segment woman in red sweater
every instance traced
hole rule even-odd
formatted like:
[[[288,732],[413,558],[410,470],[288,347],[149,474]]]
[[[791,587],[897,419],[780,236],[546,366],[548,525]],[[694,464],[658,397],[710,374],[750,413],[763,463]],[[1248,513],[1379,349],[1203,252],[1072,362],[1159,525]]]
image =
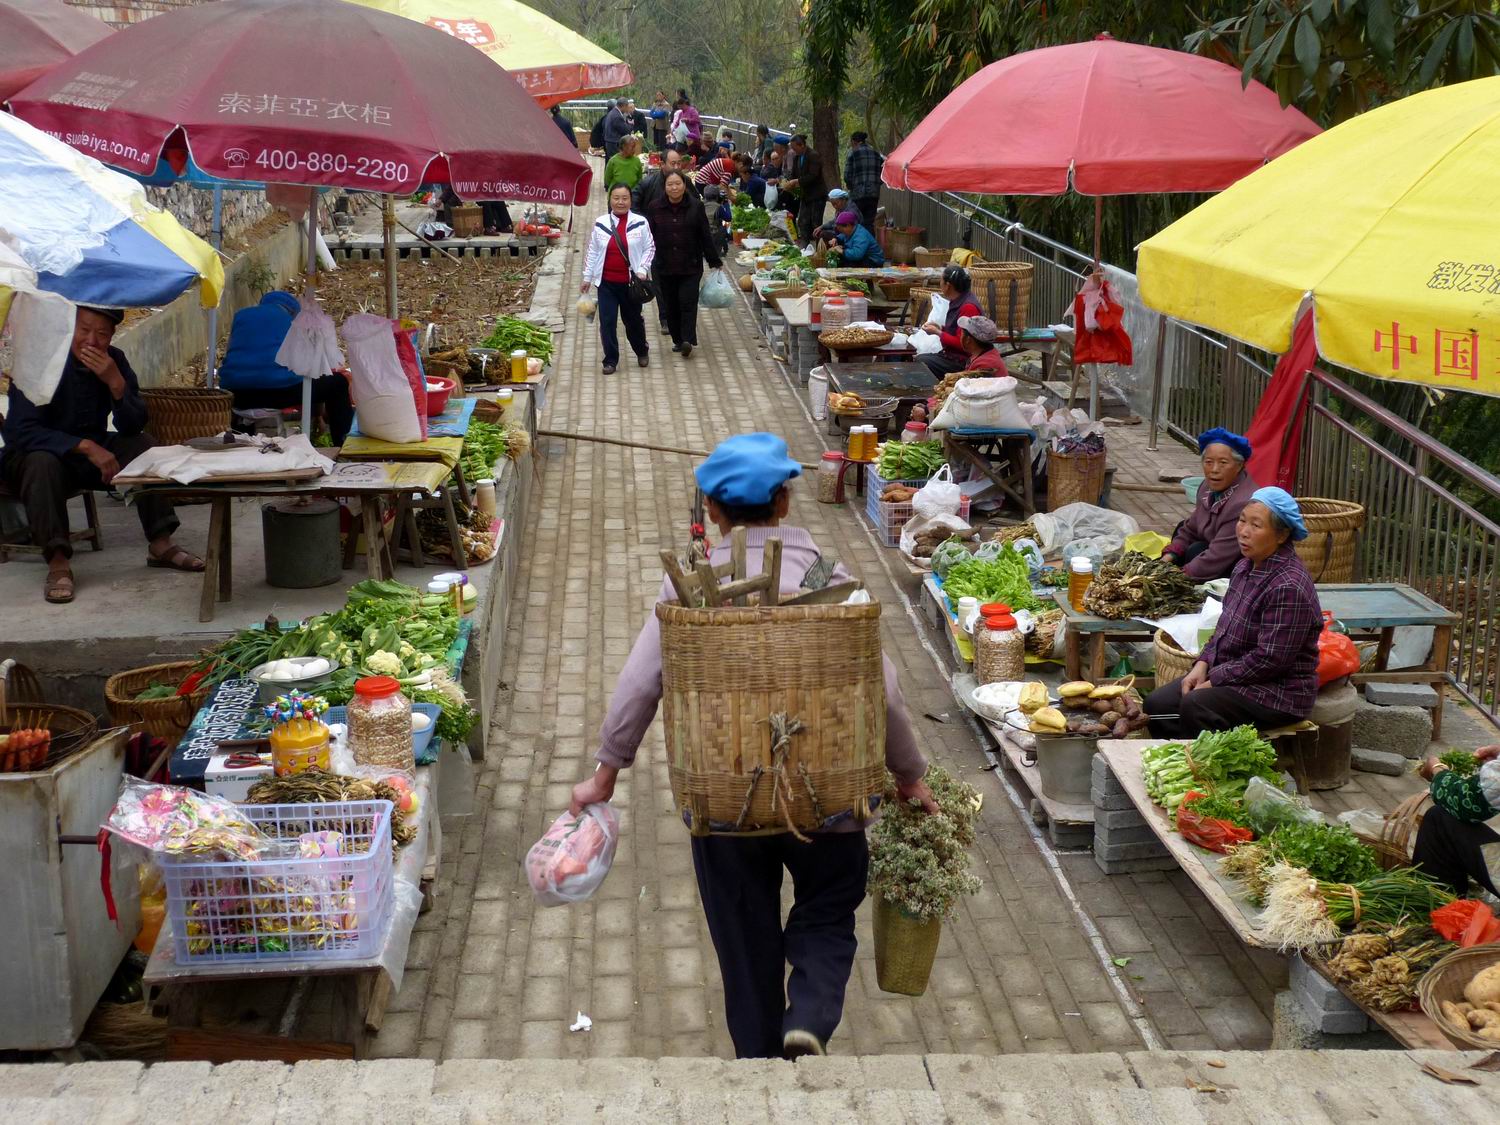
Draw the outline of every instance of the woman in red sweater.
[[[985,312],[972,292],[972,284],[968,272],[956,264],[950,264],[944,268],[941,278],[941,295],[949,301],[948,312],[942,324],[932,321],[923,326],[923,331],[940,337],[943,347],[942,352],[921,357],[936,377],[967,369],[969,361],[958,324],[960,317],[983,317]]]
[[[630,295],[631,274],[643,280],[649,279],[656,246],[646,217],[631,211],[632,198],[630,186],[617,182],[609,193],[610,211],[598,219],[591,231],[585,260],[581,292],[586,295],[591,285],[598,285],[598,312],[604,375],[615,373],[619,362],[617,319],[624,319],[627,338],[642,368],[649,365],[649,349],[640,302]]]

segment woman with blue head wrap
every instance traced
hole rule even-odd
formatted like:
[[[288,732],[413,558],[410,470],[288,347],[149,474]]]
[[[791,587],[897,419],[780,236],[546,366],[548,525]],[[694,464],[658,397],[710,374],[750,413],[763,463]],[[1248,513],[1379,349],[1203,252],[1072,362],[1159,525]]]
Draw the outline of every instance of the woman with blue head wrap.
[[[1163,559],[1181,566],[1187,575],[1199,581],[1208,581],[1227,576],[1241,558],[1235,532],[1238,517],[1257,485],[1245,467],[1253,449],[1247,439],[1222,428],[1213,428],[1199,435],[1198,442],[1204,477],[1191,515],[1177,526],[1170,543],[1163,553]]]
[[[1215,633],[1186,677],[1158,687],[1144,701],[1153,736],[1161,738],[1190,738],[1205,730],[1225,730],[1247,723],[1263,730],[1297,723],[1310,713],[1317,696],[1318,637],[1322,627],[1321,610],[1312,578],[1291,545],[1308,535],[1298,502],[1283,489],[1271,487],[1256,490],[1245,500],[1234,527],[1240,561],[1234,566]]]

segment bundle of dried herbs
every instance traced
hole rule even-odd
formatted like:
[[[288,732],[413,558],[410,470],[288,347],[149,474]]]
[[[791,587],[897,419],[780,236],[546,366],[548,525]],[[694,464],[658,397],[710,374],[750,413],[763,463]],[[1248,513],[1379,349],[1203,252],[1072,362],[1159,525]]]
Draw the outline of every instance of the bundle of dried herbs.
[[[1342,941],[1338,951],[1327,963],[1334,980],[1347,986],[1349,993],[1359,1003],[1384,1013],[1413,1007],[1417,1001],[1417,989],[1421,978],[1440,958],[1459,947],[1443,939],[1424,923],[1415,922],[1408,924],[1363,924]]]
[[[1192,580],[1178,566],[1134,552],[1127,552],[1118,561],[1102,564],[1084,596],[1085,610],[1097,616],[1114,619],[1141,617],[1156,619],[1201,610],[1203,600]]]

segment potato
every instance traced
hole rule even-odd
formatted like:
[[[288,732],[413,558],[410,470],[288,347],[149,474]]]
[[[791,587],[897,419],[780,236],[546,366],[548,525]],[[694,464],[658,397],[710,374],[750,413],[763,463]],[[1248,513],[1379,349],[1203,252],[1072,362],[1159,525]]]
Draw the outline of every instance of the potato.
[[[1099,721],[1105,725],[1112,728],[1120,719],[1124,717],[1119,711],[1111,710],[1103,713]]]
[[[1500,1028],[1500,1014],[1484,1009],[1475,1009],[1467,1014],[1467,1020],[1471,1029],[1478,1031],[1491,1027]]]
[[[1479,972],[1469,981],[1464,990],[1465,999],[1474,1004],[1479,1005],[1491,1000],[1500,1001],[1500,964],[1490,966]]]

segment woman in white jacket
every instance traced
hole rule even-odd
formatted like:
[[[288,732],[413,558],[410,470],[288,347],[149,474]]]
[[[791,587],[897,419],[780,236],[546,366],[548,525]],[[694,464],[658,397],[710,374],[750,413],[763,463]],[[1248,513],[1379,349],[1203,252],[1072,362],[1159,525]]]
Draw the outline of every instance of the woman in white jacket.
[[[586,254],[581,292],[587,295],[590,285],[596,285],[600,337],[603,350],[603,374],[615,373],[619,360],[617,315],[624,320],[626,335],[641,367],[649,366],[649,350],[641,303],[630,295],[631,276],[649,283],[655,250],[652,232],[646,218],[631,211],[632,197],[630,187],[622,183],[614,186],[609,195],[609,212],[599,218],[593,226]]]

